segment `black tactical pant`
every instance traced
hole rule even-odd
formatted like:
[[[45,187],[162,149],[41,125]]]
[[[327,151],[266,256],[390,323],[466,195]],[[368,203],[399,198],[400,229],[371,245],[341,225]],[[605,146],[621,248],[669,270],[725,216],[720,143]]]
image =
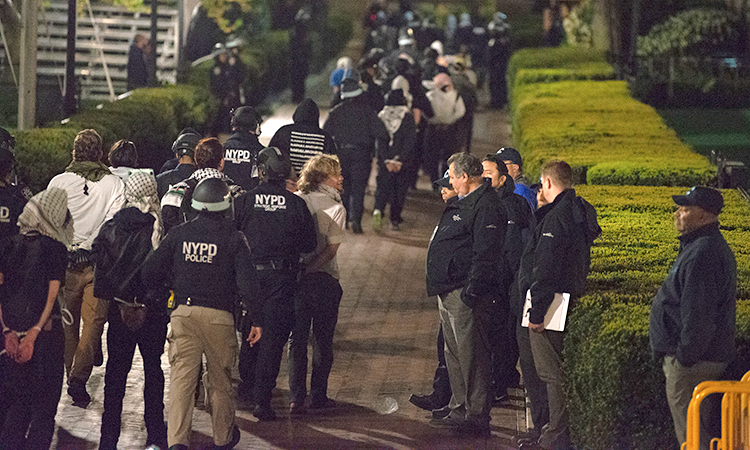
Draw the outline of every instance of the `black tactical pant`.
[[[255,346],[258,347],[257,362],[255,369],[254,398],[256,404],[269,406],[279,371],[284,346],[287,342],[295,323],[294,295],[297,289],[297,270],[259,270],[257,274],[262,296],[266,299],[263,312],[262,337]],[[243,342],[243,346],[248,346],[247,342]]]
[[[364,198],[371,170],[372,162],[372,157],[369,151],[357,148],[346,146],[344,150],[338,154],[341,166],[343,179],[343,190],[342,201],[347,213],[347,221],[352,223],[361,224],[364,207]]]
[[[107,349],[108,353],[105,376],[104,399],[101,430],[100,449],[116,449],[121,429],[121,417],[127,379],[137,345],[143,361],[144,377],[143,395],[144,399],[144,419],[147,432],[147,444],[165,445],[167,441],[166,428],[164,420],[164,376],[161,365],[161,356],[164,352],[167,330],[168,316],[154,307],[149,309],[143,326],[138,331],[132,331],[126,327],[122,320],[118,306],[112,302],[108,311]]]

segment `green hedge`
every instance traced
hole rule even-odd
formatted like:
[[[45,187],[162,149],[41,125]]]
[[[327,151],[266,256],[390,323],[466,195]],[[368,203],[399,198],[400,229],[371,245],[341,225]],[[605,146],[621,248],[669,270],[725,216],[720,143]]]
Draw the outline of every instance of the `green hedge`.
[[[180,129],[190,126],[200,129],[209,116],[203,95],[198,88],[187,86],[174,86],[163,88],[141,89],[135,91],[127,98],[103,105],[101,109],[92,109],[75,115],[64,125],[54,124],[49,128],[40,128],[15,132],[20,176],[35,192],[44,189],[51,178],[62,172],[69,162],[74,138],[78,131],[87,128],[94,128],[103,138],[105,155],[113,143],[122,138],[134,141],[139,153],[139,166],[157,168],[171,156],[171,145]]]
[[[514,140],[525,161],[525,172],[534,179],[544,161],[557,158],[565,160],[587,176],[585,181],[592,184],[657,185],[690,185],[703,184],[715,176],[715,170],[706,158],[695,153],[678,139],[674,131],[665,125],[654,109],[631,98],[624,81],[564,81],[549,83],[517,84],[513,90],[511,110]]]
[[[573,437],[578,446],[588,449],[662,449],[675,447],[676,442],[664,391],[664,378],[659,365],[651,358],[648,343],[649,309],[652,299],[662,282],[677,253],[678,243],[672,215],[674,208],[671,195],[684,193],[686,188],[619,186],[579,186],[576,191],[596,207],[603,233],[592,249],[592,266],[585,295],[570,312],[564,359]],[[720,219],[724,235],[735,253],[738,265],[738,294],[737,341],[740,357],[732,368],[732,377],[737,377],[750,368],[750,228],[746,219],[750,211],[748,204],[734,191],[724,190],[726,205]]]
[[[573,47],[558,47],[554,48],[529,48],[516,51],[510,58],[507,71],[507,80],[509,92],[513,92],[520,71],[527,72],[520,82],[525,83],[544,82],[583,79],[614,79],[614,71],[612,66],[607,63],[605,52],[596,50]],[[541,72],[529,71],[529,69],[549,69],[553,72]]]

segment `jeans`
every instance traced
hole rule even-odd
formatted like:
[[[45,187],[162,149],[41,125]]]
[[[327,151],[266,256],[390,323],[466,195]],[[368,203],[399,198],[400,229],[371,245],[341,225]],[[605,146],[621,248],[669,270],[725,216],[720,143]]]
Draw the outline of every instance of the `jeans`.
[[[367,150],[346,146],[344,151],[341,151],[338,156],[340,161],[343,179],[343,192],[342,201],[347,213],[347,221],[352,223],[361,224],[361,221],[364,209],[364,198],[371,170],[372,160],[371,153]]]
[[[290,340],[289,371],[290,403],[303,403],[307,394],[306,384],[307,372],[307,347],[311,326],[313,338],[313,359],[310,386],[310,395],[314,403],[322,402],[327,399],[328,378],[333,364],[333,338],[338,317],[338,309],[343,292],[337,279],[324,271],[304,275],[301,281],[298,294],[295,300],[296,322]]]
[[[168,318],[165,313],[149,308],[144,324],[141,329],[134,331],[129,330],[122,321],[118,306],[113,302],[109,309],[109,325],[107,333],[107,346],[108,356],[105,375],[104,402],[101,430],[100,449],[115,449],[120,435],[122,407],[126,389],[127,376],[131,368],[136,345],[142,357],[145,381],[143,386],[144,408],[144,420],[147,431],[147,444],[166,444],[166,428],[164,422],[164,377],[161,365],[161,357],[163,353],[166,339]]]
[[[55,417],[62,390],[64,365],[64,337],[60,320],[53,320],[51,329],[41,331],[34,344],[34,351],[31,360],[23,364],[12,362],[4,355],[0,357],[9,363],[6,367],[7,382],[9,398],[4,398],[3,402],[8,408],[4,423],[0,423],[0,449],[30,449],[44,449],[50,447],[55,427]]]

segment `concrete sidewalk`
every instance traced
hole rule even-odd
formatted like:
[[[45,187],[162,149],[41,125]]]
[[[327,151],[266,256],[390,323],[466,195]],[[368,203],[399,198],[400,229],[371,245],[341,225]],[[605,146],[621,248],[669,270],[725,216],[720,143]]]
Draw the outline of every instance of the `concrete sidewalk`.
[[[371,229],[372,196],[368,193],[363,235],[349,234],[338,252],[343,296],[334,343],[335,359],[329,385],[329,396],[341,406],[325,414],[289,417],[287,368],[285,355],[273,404],[279,416],[279,421],[258,423],[249,410],[238,410],[237,421],[243,435],[237,449],[384,448],[389,449],[482,448],[509,449],[510,437],[525,429],[526,417],[522,392],[516,389],[509,405],[492,409],[492,438],[482,439],[454,436],[449,432],[430,428],[428,414],[408,403],[409,394],[429,394],[436,363],[435,338],[438,322],[436,300],[426,296],[424,271],[428,241],[443,209],[443,204],[423,176],[417,190],[408,194],[401,231],[392,231],[386,222],[380,235]],[[104,367],[95,368],[88,385],[93,401],[86,410],[72,406],[69,397],[64,392],[58,408],[56,437],[53,447],[64,449],[97,449],[103,397]],[[142,397],[143,375],[140,356],[136,355],[128,382],[120,447],[124,449],[144,448],[146,439]],[[481,111],[476,114],[473,152],[480,156],[508,144],[509,126],[506,113],[498,111]],[[204,410],[196,409],[194,414],[192,448],[208,448],[212,445],[210,417]],[[267,141],[278,126],[291,122],[292,106],[285,106],[263,124],[263,141]],[[169,407],[169,366],[166,353],[162,358],[166,381],[165,404]]]

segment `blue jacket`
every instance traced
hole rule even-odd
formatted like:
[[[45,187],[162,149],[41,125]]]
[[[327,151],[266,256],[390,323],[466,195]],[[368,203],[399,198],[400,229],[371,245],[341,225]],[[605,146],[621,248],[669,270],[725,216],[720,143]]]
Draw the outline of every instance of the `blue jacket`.
[[[678,256],[653,301],[650,314],[650,345],[655,357],[674,356],[684,366],[689,367],[700,361],[730,362],[735,354],[736,278],[736,262],[732,251],[719,230],[718,223],[713,223],[680,237],[680,248]]]

